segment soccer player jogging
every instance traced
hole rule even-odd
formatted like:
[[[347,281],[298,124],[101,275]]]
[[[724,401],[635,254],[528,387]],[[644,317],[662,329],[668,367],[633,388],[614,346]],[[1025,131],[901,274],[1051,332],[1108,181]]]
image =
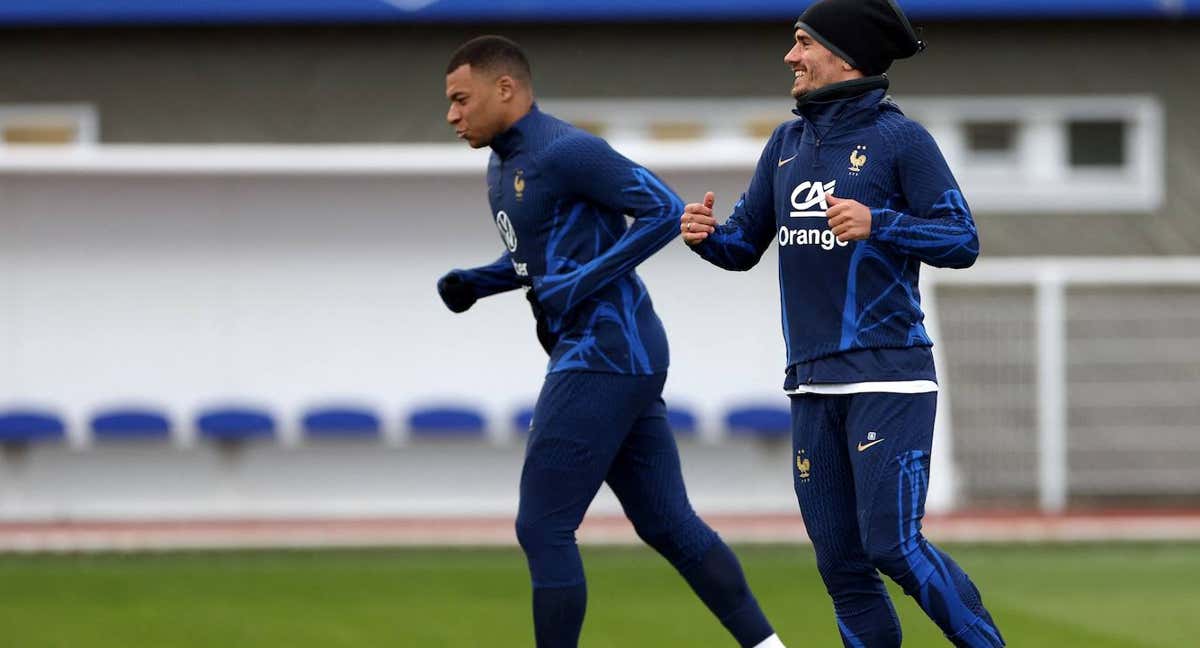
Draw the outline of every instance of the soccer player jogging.
[[[685,208],[680,225],[686,243],[705,260],[731,271],[754,267],[772,241],[778,240],[783,329],[788,354],[785,387],[791,398],[795,491],[846,648],[883,648],[901,645],[901,627],[878,571],[900,584],[957,647],[989,647],[1005,645],[974,584],[952,559],[921,535],[938,386],[918,292],[919,265],[961,268],[974,264],[979,242],[969,208],[937,145],[923,127],[907,118],[886,95],[886,71],[895,59],[913,56],[925,47],[894,0],[822,0],[810,6],[795,25],[795,44],[783,60],[793,70],[798,119],[779,125],[765,147],[749,187],[723,226],[712,217],[713,194]]]
[[[613,151],[606,142],[540,111],[534,102],[528,58],[513,41],[489,35],[467,42],[453,55],[446,71],[447,118],[460,138],[477,148],[492,147],[487,176],[489,201],[505,250],[495,263],[470,270],[453,270],[438,281],[440,297],[453,312],[464,312],[480,298],[524,287],[538,321],[538,337],[550,356],[548,373],[536,404],[521,479],[516,531],[531,572],[535,637],[538,648],[570,648],[577,645],[586,609],[585,577],[574,533],[602,483],[608,483],[640,537],[670,562],[742,647],[782,648],[749,588],[737,559],[725,543],[693,512],[684,487],[677,448],[667,422],[661,393],[669,364],[666,334],[634,267],[678,236],[677,216],[684,205],[655,175]]]

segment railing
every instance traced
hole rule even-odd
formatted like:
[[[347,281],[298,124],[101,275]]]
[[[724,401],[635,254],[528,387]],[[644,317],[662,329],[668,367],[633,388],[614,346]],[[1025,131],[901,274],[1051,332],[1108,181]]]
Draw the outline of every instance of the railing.
[[[927,317],[939,323],[945,344],[943,374],[955,414],[1001,405],[999,391],[987,395],[987,380],[973,380],[971,368],[1032,360],[1035,371],[1020,374],[1035,381],[1023,392],[1035,394],[1036,502],[1044,512],[1062,512],[1074,497],[1195,497],[1200,483],[1173,465],[1200,456],[1200,401],[1195,398],[1198,383],[1190,376],[1200,370],[1195,351],[1200,344],[1200,258],[1050,258],[1028,259],[988,259],[965,271],[927,271],[926,292],[935,289],[941,309],[926,302]],[[1013,353],[998,346],[989,354],[990,333],[1007,330],[1017,339],[1029,337],[1019,325],[977,330],[990,313],[969,313],[970,303],[985,304],[986,294],[1009,290],[1009,300],[989,307],[992,314],[1008,311],[1012,323],[1024,319],[1011,306],[1022,301],[1029,305],[1033,333],[1029,353]],[[961,426],[953,429],[958,474],[968,480],[972,461],[964,461],[965,430]],[[1105,355],[1095,351],[1116,346],[1125,350]],[[954,315],[945,306],[950,299],[958,303]],[[953,492],[971,491],[960,482]],[[1123,394],[1120,401],[1104,394]],[[1123,469],[1121,463],[1140,468]]]

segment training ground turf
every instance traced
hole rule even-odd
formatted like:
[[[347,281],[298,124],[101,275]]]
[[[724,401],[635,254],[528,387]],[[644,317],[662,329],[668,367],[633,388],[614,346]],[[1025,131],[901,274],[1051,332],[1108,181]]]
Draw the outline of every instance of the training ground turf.
[[[526,568],[517,550],[400,550],[308,551],[68,556],[0,556],[0,646],[7,648],[226,648],[523,647],[532,645]],[[1200,646],[1200,544],[951,547],[947,549],[975,579],[1010,645],[1019,648],[1135,648]],[[590,591],[589,610],[581,644],[583,648],[731,647],[735,645],[666,563],[644,548],[584,548]],[[738,547],[752,586],[786,643],[793,647],[839,648],[829,603],[818,578],[810,547]],[[904,626],[906,647],[949,646],[916,606],[893,589]]]

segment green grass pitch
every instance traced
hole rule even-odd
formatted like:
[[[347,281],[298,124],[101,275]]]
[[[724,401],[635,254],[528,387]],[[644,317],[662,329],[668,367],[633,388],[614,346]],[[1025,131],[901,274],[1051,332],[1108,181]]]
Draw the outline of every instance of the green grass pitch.
[[[384,550],[41,556],[0,555],[0,646],[16,648],[201,648],[527,647],[532,645],[526,568],[519,551],[504,549],[453,550]],[[1135,545],[963,546],[947,548],[975,579],[1011,646],[1021,648],[1135,648],[1200,646],[1200,544],[1139,544]],[[664,561],[645,548],[583,548],[591,594],[581,647],[588,648],[729,647],[735,645]],[[793,647],[838,647],[830,605],[817,575],[810,547],[737,547],[755,592],[786,643]],[[906,646],[949,646],[912,601],[893,590],[904,626]]]

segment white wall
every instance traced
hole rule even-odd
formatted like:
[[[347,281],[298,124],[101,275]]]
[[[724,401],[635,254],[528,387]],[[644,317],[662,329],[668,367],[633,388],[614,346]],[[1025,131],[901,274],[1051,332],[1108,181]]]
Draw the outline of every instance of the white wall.
[[[156,444],[107,444],[85,450],[38,446],[21,455],[0,457],[0,521],[261,519],[306,518],[435,517],[512,516],[516,515],[523,448],[517,444],[492,446],[475,443],[419,443],[391,449],[369,442],[332,442],[298,448],[285,448],[275,444],[252,445],[233,455],[208,445],[184,450]],[[792,486],[790,442],[739,441],[714,445],[683,441],[679,447],[690,500],[700,513],[779,513],[799,515]],[[593,513],[619,514],[622,508],[606,486],[589,509]]]
[[[305,405],[330,399],[359,400],[383,409],[393,434],[408,407],[445,398],[480,403],[502,426],[494,432],[506,435],[511,411],[535,398],[545,365],[524,298],[515,293],[482,302],[465,315],[452,315],[440,304],[433,286],[438,275],[453,267],[490,262],[502,248],[487,211],[481,168],[478,173],[442,175],[228,174],[206,171],[190,174],[49,172],[32,174],[0,170],[0,405],[47,405],[68,414],[77,443],[86,417],[98,406],[130,401],[164,405],[180,422],[188,422],[199,405],[231,401],[266,405],[290,422]],[[708,266],[677,242],[642,266],[642,273],[670,336],[673,362],[667,397],[695,406],[711,425],[728,402],[762,397],[786,405],[780,389],[783,365],[774,252],[749,274],[727,273]],[[720,209],[727,210],[745,185],[749,170],[669,172],[666,176],[690,201],[715,188]]]
[[[433,289],[437,277],[452,267],[487,263],[502,249],[486,205],[481,168],[477,173],[428,177],[405,175],[286,174],[0,173],[0,407],[38,404],[67,414],[75,446],[86,445],[86,418],[99,407],[129,401],[166,407],[180,426],[185,442],[194,436],[190,421],[200,405],[233,401],[267,406],[283,418],[285,440],[295,440],[294,420],[303,407],[333,398],[373,404],[385,414],[390,441],[402,435],[403,414],[415,404],[457,399],[484,407],[494,422],[493,436],[509,436],[511,413],[535,398],[546,366],[526,303],[519,292],[484,301],[463,316],[445,310]],[[211,448],[111,447],[76,450],[38,448],[0,461],[0,519],[62,519],[162,517],[514,513],[521,447],[422,445],[383,450],[370,444],[286,450],[268,443],[231,459]],[[786,406],[780,387],[783,365],[774,252],[749,274],[725,273],[709,266],[676,242],[645,265],[642,272],[670,335],[673,363],[667,398],[699,410],[707,434],[716,433],[721,410],[738,399],[764,399]],[[685,467],[700,510],[792,510],[789,444],[712,447],[684,444]],[[689,197],[713,187],[726,209],[739,194],[748,171],[684,172],[667,178]],[[595,510],[620,510],[606,491]]]

